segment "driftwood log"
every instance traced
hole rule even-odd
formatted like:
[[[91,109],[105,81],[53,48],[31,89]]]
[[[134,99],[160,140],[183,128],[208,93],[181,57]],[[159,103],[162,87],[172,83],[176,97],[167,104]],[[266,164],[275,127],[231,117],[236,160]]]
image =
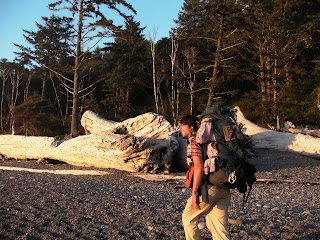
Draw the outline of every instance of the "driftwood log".
[[[115,122],[103,119],[91,111],[87,111],[82,115],[81,123],[86,131],[87,135],[81,136],[67,140],[62,140],[51,137],[22,136],[16,135],[0,135],[0,154],[8,158],[25,159],[52,159],[62,161],[72,165],[92,167],[111,168],[133,172],[166,172],[172,166],[181,169],[187,169],[186,158],[186,140],[176,138],[176,129],[162,116],[152,113],[148,113],[120,122]],[[275,149],[283,151],[292,151],[310,156],[320,157],[320,138],[316,138],[307,135],[279,132],[259,127],[245,118],[239,108],[236,108],[237,112],[237,120],[244,125],[243,131],[252,138],[253,142],[257,148],[264,148]]]
[[[257,179],[256,182],[259,183],[271,184],[274,183],[290,183],[297,184],[314,185],[320,185],[320,182],[310,182],[302,181],[290,180],[286,180],[270,179]]]
[[[284,123],[284,128],[281,128],[281,131],[291,133],[298,133],[306,135],[309,135],[313,137],[320,137],[320,130],[318,129],[314,130],[306,128],[301,128],[296,126],[291,122],[288,121]]]
[[[244,125],[243,129],[244,133],[251,137],[255,147],[260,148],[274,149],[282,151],[286,151],[295,152],[303,155],[315,157],[320,157],[320,138],[313,137],[311,136],[298,133],[299,134],[288,133],[275,131],[260,127],[256,125],[244,117],[244,116],[240,109],[237,107],[235,108],[238,122]]]
[[[149,113],[138,116],[132,122],[132,119],[125,120],[124,122],[119,123],[112,121],[100,118],[98,115],[91,111],[87,111],[82,115],[81,123],[85,130],[87,134],[95,134],[100,133],[103,131],[109,131],[113,129],[119,129],[116,131],[121,131],[121,129],[125,129],[125,134],[132,135],[138,137],[142,137],[156,139],[166,139],[174,142],[172,146],[175,150],[174,154],[171,156],[172,158],[170,166],[175,169],[184,170],[188,170],[188,165],[186,161],[186,153],[187,139],[175,138],[177,131],[172,125],[161,116],[154,114]],[[150,117],[152,116],[157,116],[157,118]],[[175,147],[178,142],[178,148]]]
[[[164,117],[153,113],[147,113],[120,123],[104,120],[91,111],[87,111],[83,116],[81,121],[86,131],[90,135],[81,136],[64,141],[51,137],[17,136],[19,135],[0,135],[0,153],[8,158],[25,159],[38,159],[42,158],[59,160],[73,165],[82,166],[91,166],[105,168],[111,168],[133,172],[161,172],[166,171],[170,168],[172,157],[179,147],[177,139],[173,135],[177,132]]]

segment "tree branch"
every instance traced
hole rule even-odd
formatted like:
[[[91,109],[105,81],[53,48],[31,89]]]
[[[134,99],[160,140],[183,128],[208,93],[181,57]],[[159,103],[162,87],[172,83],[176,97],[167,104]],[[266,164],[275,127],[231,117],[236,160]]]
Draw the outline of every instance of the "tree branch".
[[[73,83],[73,81],[65,77],[59,73],[54,70],[50,68],[45,65],[43,65],[44,67],[58,75],[64,79],[72,83]]]

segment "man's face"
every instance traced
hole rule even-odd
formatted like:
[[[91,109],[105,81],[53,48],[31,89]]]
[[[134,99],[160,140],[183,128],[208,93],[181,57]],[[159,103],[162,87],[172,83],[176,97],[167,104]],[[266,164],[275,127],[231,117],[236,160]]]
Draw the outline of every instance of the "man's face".
[[[193,130],[193,127],[191,126],[186,125],[182,124],[181,123],[179,129],[182,134],[183,137],[188,138],[190,137]]]

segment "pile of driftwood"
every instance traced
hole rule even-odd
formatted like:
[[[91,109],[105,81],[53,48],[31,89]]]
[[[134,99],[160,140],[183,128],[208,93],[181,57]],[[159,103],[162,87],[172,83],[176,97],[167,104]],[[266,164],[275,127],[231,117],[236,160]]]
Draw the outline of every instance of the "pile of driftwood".
[[[179,148],[179,144],[177,138],[173,135],[177,132],[164,117],[153,113],[147,113],[139,116],[119,123],[103,119],[91,111],[87,111],[82,115],[81,123],[88,135],[81,136],[64,141],[51,137],[22,136],[16,135],[0,135],[0,153],[8,158],[25,159],[52,159],[62,161],[73,165],[91,167],[111,168],[133,172],[165,172],[169,170],[172,158]]]
[[[151,173],[160,172],[168,172],[172,165],[178,168],[187,169],[186,156],[186,140],[177,138],[177,129],[172,126],[163,116],[153,113],[148,113],[120,122],[111,121],[101,118],[96,114],[90,111],[86,111],[82,116],[81,123],[84,128],[87,135],[81,136],[67,140],[62,140],[51,137],[22,136],[16,135],[0,135],[0,154],[5,157],[9,158],[24,159],[52,159],[62,161],[73,165],[91,167],[111,168],[133,172],[147,172]],[[286,133],[263,128],[259,127],[245,118],[239,108],[235,108],[238,122],[244,125],[243,131],[253,140],[254,145],[258,148],[264,148],[275,149],[285,151],[292,151],[306,155],[320,157],[320,138],[315,138],[309,135]]]
[[[255,147],[260,148],[275,149],[275,150],[295,152],[304,155],[315,157],[320,157],[320,138],[316,138],[312,136],[299,133],[295,134],[291,133],[275,131],[273,130],[260,127],[245,118],[243,114],[238,107],[235,108],[238,122],[244,125],[243,129],[244,133],[251,137]]]
[[[308,128],[309,127],[303,128],[299,127],[292,123],[292,122],[287,121],[284,125],[284,128],[281,128],[281,131],[289,133],[302,134],[320,138],[320,130],[318,129],[313,130]]]

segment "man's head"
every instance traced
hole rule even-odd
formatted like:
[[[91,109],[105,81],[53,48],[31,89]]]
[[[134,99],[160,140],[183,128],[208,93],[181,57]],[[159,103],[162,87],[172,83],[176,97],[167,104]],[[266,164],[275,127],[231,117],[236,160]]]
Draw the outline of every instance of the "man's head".
[[[179,129],[182,134],[183,137],[187,137],[187,138],[191,136],[194,131],[195,133],[198,129],[197,122],[197,117],[190,115],[188,115],[184,117],[180,120],[180,125]]]

